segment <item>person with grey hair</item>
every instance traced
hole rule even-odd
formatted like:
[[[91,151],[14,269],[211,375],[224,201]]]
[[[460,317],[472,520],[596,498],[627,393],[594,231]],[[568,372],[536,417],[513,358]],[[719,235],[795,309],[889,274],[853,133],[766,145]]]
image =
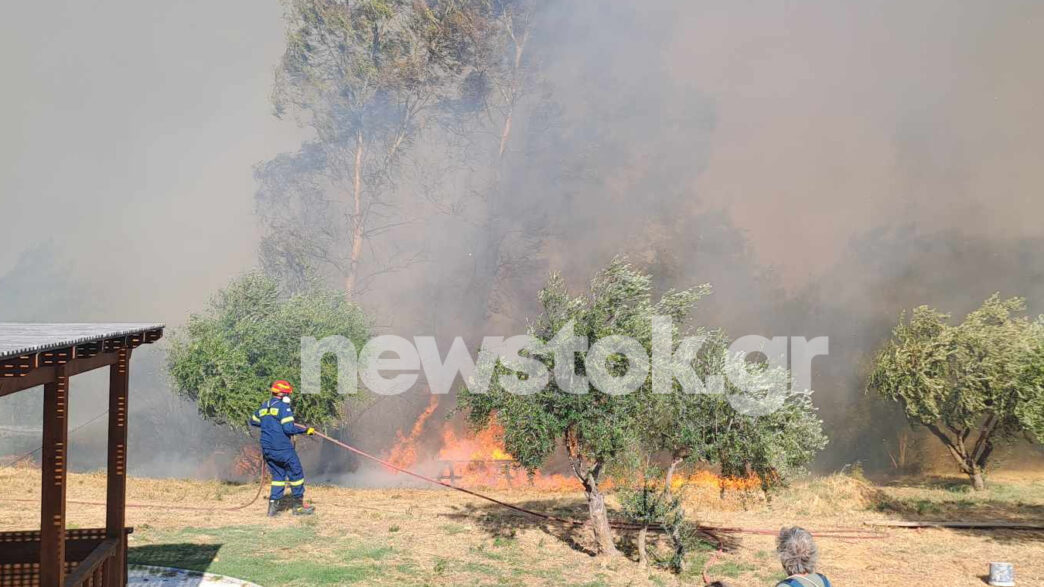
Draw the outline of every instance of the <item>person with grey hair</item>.
[[[780,530],[777,540],[777,551],[784,570],[789,576],[778,583],[775,587],[831,587],[830,581],[823,575],[815,571],[818,561],[818,550],[811,534],[805,529],[798,527],[785,527]]]

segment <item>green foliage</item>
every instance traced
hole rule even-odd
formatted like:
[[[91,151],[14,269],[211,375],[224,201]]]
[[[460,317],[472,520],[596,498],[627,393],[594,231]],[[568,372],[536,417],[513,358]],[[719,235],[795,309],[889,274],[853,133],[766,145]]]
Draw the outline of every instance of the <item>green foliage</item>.
[[[672,393],[650,397],[637,417],[642,422],[643,450],[668,454],[679,463],[718,465],[723,476],[734,477],[758,476],[766,490],[785,481],[803,469],[828,444],[809,392],[792,390],[790,374],[784,369],[745,363],[741,357],[729,355],[719,334],[705,345],[707,351],[695,363],[697,372],[709,382],[723,374],[730,375],[720,379],[722,393],[687,394],[678,389]],[[750,399],[766,400],[775,409],[749,413],[735,408]],[[749,383],[749,376],[756,377],[758,393],[752,395],[739,390],[734,382],[743,377]]]
[[[646,477],[638,487],[620,489],[616,494],[621,506],[622,513],[629,521],[644,526],[660,526],[669,527],[678,522],[682,512],[681,501],[677,495],[671,492],[664,491],[662,484],[655,483]]]
[[[648,466],[643,472],[640,484],[635,487],[621,487],[616,493],[620,503],[622,512],[626,519],[642,527],[637,539],[640,563],[644,565],[648,560],[646,541],[648,527],[659,527],[665,530],[672,539],[676,539],[676,547],[669,566],[676,571],[681,570],[685,553],[685,542],[682,537],[686,526],[685,515],[680,496],[672,492],[664,484],[652,481],[649,476],[656,476],[656,469]]]
[[[794,474],[804,468],[827,443],[809,393],[792,392],[790,375],[785,370],[745,364],[742,358],[729,355],[724,346],[724,337],[715,332],[694,364],[698,373],[709,380],[716,375],[741,369],[759,376],[759,383],[769,394],[787,398],[776,409],[766,414],[754,415],[739,411],[731,405],[739,391],[728,377],[722,380],[723,393],[705,394],[687,394],[676,388],[672,394],[650,396],[636,415],[641,441],[634,446],[637,462],[648,462],[657,455],[668,455],[672,462],[658,486],[662,488],[656,502],[668,506],[659,522],[672,540],[674,551],[669,566],[676,572],[682,572],[694,539],[679,498],[674,491],[675,468],[684,464],[718,465],[723,476],[743,478],[756,474],[764,491],[784,483]],[[643,477],[656,475],[657,467],[646,465],[641,470]],[[628,499],[628,490],[624,489],[622,499]],[[684,481],[679,488],[684,492]]]
[[[177,393],[196,402],[199,412],[205,419],[238,428],[246,426],[246,419],[270,393],[271,381],[285,379],[298,387],[300,371],[300,340],[304,335],[320,338],[332,335],[344,335],[360,349],[368,337],[368,327],[362,312],[344,299],[343,293],[316,289],[286,297],[280,296],[276,282],[260,273],[250,273],[233,281],[214,298],[206,312],[192,315],[186,326],[171,337],[168,369]],[[323,359],[321,370],[321,394],[294,394],[294,410],[298,421],[319,427],[337,420],[347,399],[339,396],[336,390],[336,366],[333,356]]]
[[[1002,300],[996,293],[957,325],[948,324],[949,316],[927,306],[916,307],[908,321],[902,315],[891,339],[878,354],[867,387],[900,404],[911,421],[925,426],[944,443],[962,471],[972,477],[977,487],[981,488],[981,475],[997,442],[1012,439],[1025,432],[1044,439],[1044,322],[1014,315],[1024,310],[1023,300],[1016,298]]]
[[[488,394],[462,393],[461,401],[474,425],[484,426],[495,413],[505,430],[505,449],[529,470],[537,468],[554,452],[561,440],[579,463],[603,464],[638,446],[651,453],[663,451],[691,461],[719,464],[725,473],[745,476],[751,472],[777,479],[809,462],[826,443],[808,393],[791,393],[788,372],[747,363],[727,353],[721,333],[697,329],[689,334],[707,336],[707,341],[692,365],[700,378],[742,372],[755,374],[770,395],[786,398],[774,412],[758,416],[741,414],[730,404],[740,392],[728,377],[723,379],[724,393],[683,393],[676,380],[670,394],[653,394],[649,378],[636,392],[625,396],[609,396],[592,388],[586,394],[565,393],[553,378],[542,392],[531,395],[512,395],[499,384],[497,376],[510,371],[500,364]],[[672,317],[676,335],[696,302],[710,290],[708,286],[669,292],[653,303],[649,276],[635,270],[622,259],[616,259],[594,279],[589,297],[571,298],[560,276],[552,276],[539,296],[544,312],[531,331],[536,338],[546,342],[571,321],[577,335],[586,337],[589,343],[614,334],[634,337],[651,355],[652,317],[665,315]],[[553,356],[542,355],[535,357],[553,369]],[[578,374],[584,375],[583,360],[573,365]]]
[[[647,379],[639,391],[625,396],[610,396],[589,385],[585,393],[570,393],[560,388],[555,377],[539,392],[529,395],[512,394],[500,384],[499,375],[511,372],[499,363],[487,394],[478,394],[464,390],[459,400],[474,425],[484,427],[494,414],[504,429],[505,449],[527,470],[536,470],[563,442],[575,472],[584,483],[597,483],[607,464],[633,445],[638,438],[635,404],[648,395],[650,384]],[[707,287],[668,293],[654,304],[649,276],[635,270],[624,260],[616,259],[592,281],[589,297],[570,297],[561,276],[553,274],[538,296],[544,311],[529,332],[540,341],[550,342],[561,329],[572,321],[575,335],[586,338],[589,344],[611,335],[622,335],[638,339],[649,353],[651,345],[651,321],[654,315],[680,315],[707,291]],[[554,369],[554,357],[543,354],[531,357]],[[578,359],[573,367],[578,375],[585,375],[584,361]],[[620,371],[627,369],[623,358],[611,358],[618,361],[611,370]]]
[[[653,394],[651,376],[629,395],[609,395],[595,388],[564,390],[559,377],[553,377],[541,391],[527,395],[512,394],[500,381],[500,375],[513,376],[513,370],[499,361],[487,394],[463,390],[459,401],[474,426],[483,427],[495,417],[503,427],[505,450],[530,472],[544,464],[560,446],[564,447],[574,471],[591,496],[597,495],[600,477],[611,465],[624,471],[665,452],[675,461],[717,463],[726,475],[760,474],[765,488],[810,461],[826,443],[808,393],[791,393],[789,372],[751,364],[728,354],[721,333],[696,329],[690,333],[708,338],[692,364],[699,377],[727,374],[718,393],[684,393],[676,380],[673,393]],[[589,346],[609,336],[620,335],[636,339],[648,355],[652,354],[654,316],[669,316],[673,319],[675,345],[682,325],[698,300],[709,292],[709,286],[668,292],[654,302],[650,277],[618,258],[596,276],[586,297],[571,297],[561,277],[553,274],[538,296],[544,312],[532,325],[531,335],[545,344],[571,324],[575,335],[585,338]],[[757,388],[767,395],[783,398],[768,415],[745,415],[731,406],[742,395],[732,382],[740,377],[759,382]],[[521,353],[526,360],[538,360],[554,372],[554,352]],[[627,359],[621,355],[609,355],[610,373],[621,376],[627,369]],[[653,519],[660,514],[655,506],[644,514],[642,503],[634,502],[637,517]],[[581,377],[586,374],[584,361],[575,356],[571,368]],[[625,496],[629,501],[652,498],[643,488]]]

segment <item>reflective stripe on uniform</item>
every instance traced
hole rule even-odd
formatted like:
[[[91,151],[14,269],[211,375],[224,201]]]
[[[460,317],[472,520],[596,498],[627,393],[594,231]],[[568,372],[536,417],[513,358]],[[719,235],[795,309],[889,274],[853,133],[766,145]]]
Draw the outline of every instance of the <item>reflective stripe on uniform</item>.
[[[300,486],[304,484],[305,481],[302,477],[302,479],[294,481],[290,481],[289,484],[291,486]]]
[[[289,423],[294,421],[294,417],[293,416],[289,416],[289,417],[282,418],[280,421],[281,424],[284,424]]]
[[[272,481],[270,486],[279,487],[283,487],[287,485],[287,481]]]
[[[260,422],[260,418],[255,414],[256,415],[252,415],[251,419],[255,422]]]

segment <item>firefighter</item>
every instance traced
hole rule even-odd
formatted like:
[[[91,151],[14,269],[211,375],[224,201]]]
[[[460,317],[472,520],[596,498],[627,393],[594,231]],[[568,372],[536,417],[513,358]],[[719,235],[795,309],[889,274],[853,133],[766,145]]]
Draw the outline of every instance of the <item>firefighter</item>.
[[[268,516],[277,516],[284,508],[281,504],[286,487],[290,486],[291,493],[289,508],[294,515],[312,515],[316,509],[304,503],[303,498],[305,489],[303,469],[291,439],[293,435],[301,434],[314,435],[314,428],[303,429],[295,426],[289,398],[294,390],[286,380],[274,381],[271,387],[272,397],[263,403],[250,419],[250,425],[261,428],[260,443],[264,458],[272,478]]]

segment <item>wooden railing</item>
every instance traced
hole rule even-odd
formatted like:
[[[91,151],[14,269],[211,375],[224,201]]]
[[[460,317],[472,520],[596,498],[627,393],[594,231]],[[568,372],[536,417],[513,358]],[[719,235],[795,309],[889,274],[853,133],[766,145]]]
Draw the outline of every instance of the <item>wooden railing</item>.
[[[122,576],[124,569],[119,566],[121,541],[116,538],[109,538],[100,543],[65,579],[64,587],[114,587],[121,584],[121,580],[116,577],[117,572]]]
[[[65,545],[66,573],[64,587],[118,587],[125,584],[126,535],[132,532],[132,528],[126,528],[123,538],[108,538],[104,528],[88,529],[67,529]],[[0,587],[34,587],[40,585],[40,531],[20,531],[16,532],[0,532]]]

